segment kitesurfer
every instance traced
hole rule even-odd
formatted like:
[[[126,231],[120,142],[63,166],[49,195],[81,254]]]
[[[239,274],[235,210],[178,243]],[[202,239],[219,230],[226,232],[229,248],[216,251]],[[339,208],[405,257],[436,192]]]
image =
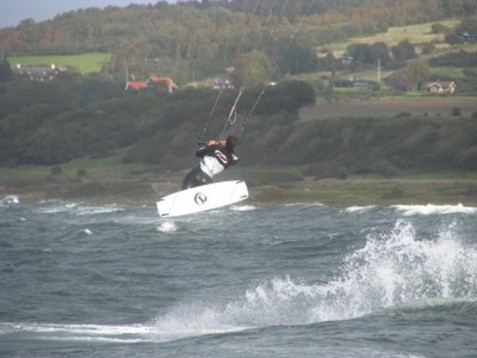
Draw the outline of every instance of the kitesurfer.
[[[230,166],[236,164],[239,159],[234,153],[235,148],[238,143],[238,139],[234,136],[229,136],[224,140],[219,141],[211,140],[203,143],[196,152],[195,156],[202,158],[198,166],[191,170],[185,177],[182,184],[182,190],[192,188],[198,186],[212,183],[214,177]]]

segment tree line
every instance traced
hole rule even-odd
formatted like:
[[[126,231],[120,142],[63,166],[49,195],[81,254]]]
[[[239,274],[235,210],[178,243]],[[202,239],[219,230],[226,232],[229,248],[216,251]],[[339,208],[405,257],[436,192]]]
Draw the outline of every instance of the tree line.
[[[54,81],[42,82],[14,79],[0,82],[0,166],[13,166],[30,164],[45,165],[58,164],[89,155],[105,155],[112,150],[132,146],[127,158],[154,164],[167,150],[180,157],[189,157],[204,123],[209,122],[207,135],[215,138],[219,133],[237,95],[237,90],[224,93],[219,101],[213,119],[209,117],[218,92],[210,89],[187,89],[172,95],[159,96],[148,92],[126,93],[112,82],[97,76],[82,76],[72,73],[61,73]],[[268,89],[254,110],[256,116],[267,116],[282,112],[296,117],[299,107],[314,103],[316,95],[313,89],[308,83],[300,81],[288,81]],[[250,112],[262,89],[257,87],[242,96],[239,116]],[[5,71],[8,65],[4,64],[0,69],[0,79]]]
[[[206,128],[206,138],[215,138],[221,131],[237,94],[237,90],[228,92],[218,101],[213,117],[209,117],[217,97],[217,92],[209,89],[188,89],[161,98],[146,92],[127,95],[113,83],[96,76],[82,76],[64,72],[54,81],[42,83],[14,79],[6,80],[2,75],[5,64],[0,67],[0,144],[0,166],[37,165],[56,165],[87,156],[96,157],[107,156],[117,149],[124,149],[123,162],[141,162],[165,170],[182,170],[191,166],[195,161],[193,155],[199,135]],[[477,112],[469,117],[461,116],[458,111],[437,117],[422,117],[401,116],[392,120],[372,117],[365,119],[345,118],[330,120],[300,121],[298,115],[300,107],[314,104],[316,94],[312,86],[302,81],[285,81],[276,86],[268,88],[242,134],[239,152],[244,166],[287,166],[291,165],[304,166],[306,174],[315,175],[356,174],[374,173],[392,175],[402,170],[416,169],[477,170]],[[239,120],[246,117],[263,89],[256,87],[243,94],[238,110]]]
[[[86,156],[107,156],[116,149],[125,148],[124,162],[141,162],[165,169],[183,169],[191,165],[198,135],[210,119],[207,135],[213,137],[219,134],[239,90],[224,92],[212,118],[209,117],[218,93],[210,89],[184,89],[167,97],[144,93],[125,93],[118,84],[125,68],[136,75],[151,73],[151,65],[158,74],[171,71],[185,82],[192,70],[198,77],[221,72],[226,66],[235,65],[235,74],[243,78],[249,74],[252,79],[240,102],[238,117],[244,118],[264,88],[263,84],[280,57],[277,75],[314,71],[322,64],[313,51],[315,45],[351,34],[372,32],[397,20],[391,15],[375,21],[391,9],[402,15],[399,21],[410,21],[421,15],[423,21],[467,10],[468,1],[314,1],[292,1],[290,14],[279,6],[288,2],[258,2],[250,1],[192,2],[172,6],[163,2],[147,6],[132,5],[125,9],[115,8],[81,10],[59,15],[55,19],[37,24],[28,19],[16,27],[0,31],[3,54],[27,51],[65,53],[98,50],[111,52],[113,61],[99,74],[82,76],[74,72],[61,73],[54,81],[42,83],[21,80],[13,77],[8,61],[0,60],[0,166],[38,165],[55,165]],[[342,173],[394,172],[411,168],[476,170],[477,156],[477,117],[463,118],[449,114],[438,118],[399,118],[389,121],[373,118],[358,120],[346,118],[330,121],[298,121],[298,111],[302,106],[313,104],[316,97],[315,88],[303,81],[283,81],[274,87],[268,87],[241,139],[246,144],[239,149],[247,165],[305,165],[309,173],[323,172],[339,166]],[[407,89],[429,75],[429,65],[420,61],[405,62],[415,58],[414,44],[404,41],[390,48],[385,44],[352,45],[346,50],[355,57],[357,65],[368,66],[379,57],[387,67],[399,62],[403,65],[393,80]],[[460,53],[434,58],[440,64],[464,63],[471,67],[475,64],[475,54]],[[473,89],[477,75],[470,67],[465,73]],[[473,31],[473,21],[466,19],[457,30]],[[341,65],[338,59],[327,57],[331,69]],[[426,16],[420,6],[437,5]],[[301,23],[301,30],[296,36],[291,36]],[[261,35],[264,40],[258,49],[257,44]],[[436,25],[435,31],[444,31]]]
[[[126,8],[109,7],[105,9],[91,8],[63,13],[50,20],[37,23],[30,19],[23,20],[18,26],[0,30],[1,52],[3,56],[38,54],[77,54],[89,52],[111,52],[111,62],[105,65],[103,71],[117,81],[123,81],[125,69],[139,77],[155,72],[171,76],[179,83],[188,83],[192,78],[201,79],[223,72],[226,67],[237,65],[239,56],[259,50],[273,65],[288,45],[291,49],[278,64],[277,76],[292,73],[312,72],[316,70],[316,58],[314,54],[316,46],[346,39],[350,36],[369,34],[384,31],[389,27],[438,20],[455,16],[467,16],[477,13],[474,0],[451,1],[447,0],[366,0],[357,2],[353,0],[301,0],[288,2],[272,0],[257,1],[245,0],[227,1],[189,1],[172,5],[162,1],[152,5],[131,5]],[[260,37],[264,39],[258,47]],[[288,44],[291,38],[294,43]]]

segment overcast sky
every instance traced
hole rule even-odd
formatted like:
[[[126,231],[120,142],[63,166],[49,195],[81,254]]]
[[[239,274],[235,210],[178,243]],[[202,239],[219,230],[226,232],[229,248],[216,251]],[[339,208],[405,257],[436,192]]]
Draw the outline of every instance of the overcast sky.
[[[54,18],[57,14],[77,9],[92,7],[96,7],[103,8],[110,5],[123,7],[132,3],[137,4],[155,4],[160,0],[0,0],[0,28],[18,25],[22,20],[30,18],[38,22]],[[166,0],[170,3],[175,3],[177,0]]]

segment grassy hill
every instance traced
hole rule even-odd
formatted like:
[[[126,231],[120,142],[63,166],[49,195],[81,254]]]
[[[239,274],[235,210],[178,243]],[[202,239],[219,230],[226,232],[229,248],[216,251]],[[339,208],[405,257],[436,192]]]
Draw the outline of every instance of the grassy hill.
[[[412,43],[418,45],[418,46],[425,43],[434,43],[438,49],[438,51],[447,51],[451,49],[451,45],[445,42],[445,37],[443,33],[432,33],[432,26],[436,22],[427,22],[419,24],[402,26],[396,27],[398,26],[389,27],[387,31],[378,33],[368,36],[353,37],[345,41],[337,42],[319,48],[319,53],[324,49],[331,49],[338,56],[344,55],[343,54],[350,43],[359,43],[370,44],[381,41],[386,43],[389,47],[397,45],[400,41],[408,40]],[[438,21],[439,24],[449,28],[453,28],[461,21],[458,19],[447,19],[449,20]]]
[[[406,39],[416,46],[416,52],[419,60],[427,60],[453,52],[463,50],[471,52],[477,52],[477,43],[470,42],[459,46],[453,46],[446,42],[444,33],[433,33],[432,27],[436,22],[428,22],[419,24],[396,27],[389,27],[387,31],[378,33],[368,36],[351,37],[345,41],[333,42],[315,48],[319,57],[330,51],[338,58],[342,56],[349,44],[372,44],[378,42],[384,42],[389,47],[393,46]],[[99,72],[112,60],[110,53],[101,53],[95,52],[76,55],[20,56],[13,56],[7,58],[11,65],[20,64],[27,66],[43,65],[48,66],[52,64],[62,67],[72,68],[84,74]],[[343,78],[355,77],[361,79],[378,80],[377,68],[361,67],[353,70],[338,70],[335,76]],[[459,77],[463,76],[462,68],[446,66],[446,67],[431,67],[433,74]],[[315,82],[323,78],[329,77],[330,72],[318,72],[288,76],[289,78],[305,80],[311,82]],[[442,26],[451,29],[458,25],[460,19],[446,19],[438,22]],[[209,77],[197,82],[191,82],[185,85],[195,87],[209,86],[214,77]],[[431,43],[437,48],[432,54],[422,54],[422,44]],[[391,69],[381,68],[380,79],[386,78],[397,69]],[[469,69],[477,71],[477,64]]]
[[[425,23],[395,27],[390,27],[386,32],[382,32],[367,36],[363,36],[351,37],[345,41],[333,42],[317,48],[317,53],[319,57],[331,51],[336,58],[341,57],[346,51],[349,45],[354,44],[371,44],[379,42],[383,42],[389,47],[395,46],[402,41],[408,41],[416,47],[417,60],[429,60],[436,57],[464,50],[471,53],[477,51],[477,42],[468,42],[458,46],[452,45],[445,41],[445,33],[433,33],[432,27],[436,22],[427,22]],[[335,74],[336,78],[351,78],[364,79],[377,81],[378,77],[378,70],[377,66],[370,68],[364,68],[337,70]],[[449,66],[441,67],[431,67],[432,74],[459,77],[464,76],[462,68]],[[309,81],[313,82],[330,76],[330,71],[307,74],[300,74],[290,77]],[[456,19],[450,19],[437,22],[443,26],[451,29],[458,25],[460,20]],[[422,54],[422,45],[430,43],[435,46],[435,51],[430,54]],[[381,80],[393,73],[397,69],[392,69],[380,68],[380,75]],[[477,62],[474,67],[467,67],[471,70],[477,71]]]

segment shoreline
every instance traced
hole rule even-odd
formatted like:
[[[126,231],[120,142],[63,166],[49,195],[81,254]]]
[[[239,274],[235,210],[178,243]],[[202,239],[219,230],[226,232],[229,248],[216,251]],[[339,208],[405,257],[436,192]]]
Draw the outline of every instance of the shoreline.
[[[248,183],[250,197],[242,203],[258,205],[280,205],[296,203],[320,203],[324,205],[339,207],[377,205],[387,206],[392,205],[424,205],[428,204],[477,206],[477,178],[444,179],[414,178],[395,178],[391,179],[373,178],[323,179],[303,178],[305,180],[282,183]],[[20,181],[6,183],[0,181],[0,201],[10,195],[17,196],[20,202],[32,203],[48,200],[79,201],[99,204],[112,203],[130,205],[154,205],[159,198],[179,190],[181,185],[172,177],[139,177],[137,178],[117,178],[109,180],[100,180],[91,178],[70,180],[59,179]],[[227,181],[233,178],[222,178]]]

